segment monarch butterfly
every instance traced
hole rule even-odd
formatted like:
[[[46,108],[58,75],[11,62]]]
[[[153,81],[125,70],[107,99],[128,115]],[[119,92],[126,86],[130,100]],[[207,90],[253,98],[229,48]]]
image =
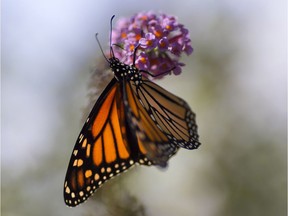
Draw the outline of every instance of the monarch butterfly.
[[[132,65],[125,64],[115,57],[111,44],[111,35],[110,38],[110,59],[105,58],[108,62],[114,74],[113,78],[97,100],[84,125],[77,140],[71,156],[64,184],[64,200],[67,205],[73,207],[85,201],[98,188],[111,178],[127,170],[135,164],[148,165],[146,166],[155,165],[165,167],[169,158],[175,154],[180,147],[188,149],[196,149],[200,144],[198,140],[197,126],[195,120],[195,115],[184,100],[176,96],[144,77],[141,73],[150,73],[146,71],[137,69],[135,65],[136,47],[134,53],[134,61]],[[114,15],[111,19],[111,27],[112,21]]]

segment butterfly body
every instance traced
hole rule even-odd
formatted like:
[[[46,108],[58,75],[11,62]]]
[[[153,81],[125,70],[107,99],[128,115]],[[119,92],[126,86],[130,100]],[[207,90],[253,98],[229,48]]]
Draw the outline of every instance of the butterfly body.
[[[114,77],[105,89],[96,102],[83,127],[74,147],[66,175],[64,186],[64,199],[66,204],[73,207],[83,202],[98,188],[111,178],[125,171],[136,163],[143,165],[156,165],[165,167],[169,158],[175,154],[180,147],[191,149],[197,148],[200,144],[198,140],[197,126],[195,122],[195,115],[185,101],[178,97],[168,92],[156,84],[143,77],[140,71],[134,65],[128,65],[121,62],[115,57],[111,57],[108,61],[111,69],[114,73]]]
[[[125,64],[118,59],[114,57],[113,57],[109,59],[110,67],[112,70],[115,77],[118,81],[120,81],[124,79],[128,81],[133,81],[136,86],[137,84],[137,86],[142,83],[142,75],[137,68],[133,65],[129,65]]]

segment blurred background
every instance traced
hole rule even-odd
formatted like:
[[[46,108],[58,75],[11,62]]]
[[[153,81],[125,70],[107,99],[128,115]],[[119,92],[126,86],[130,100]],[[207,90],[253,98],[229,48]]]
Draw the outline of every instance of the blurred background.
[[[2,216],[49,216],[53,215],[108,216],[128,215],[167,216],[243,216],[284,216],[287,212],[287,149],[286,145],[287,115],[287,4],[285,0],[267,1],[254,0],[234,1],[225,0],[215,1],[153,0],[139,1],[96,1],[92,0],[76,1],[32,1],[2,0],[2,29],[1,33],[2,47],[1,88],[2,102],[1,123],[2,129],[1,168]],[[107,48],[109,31],[109,20],[114,13],[117,17],[130,16],[137,12],[149,10],[161,11],[178,17],[178,21],[189,29],[194,51],[192,55],[181,60],[187,65],[179,77],[169,76],[157,83],[186,100],[197,115],[201,145],[198,150],[190,151],[182,149],[170,160],[168,169],[160,170],[155,167],[136,167],[112,180],[94,194],[93,198],[76,208],[66,208],[63,199],[63,182],[72,150],[83,123],[83,110],[88,103],[88,83],[97,64],[96,59],[103,58],[94,36],[97,31],[103,47]]]

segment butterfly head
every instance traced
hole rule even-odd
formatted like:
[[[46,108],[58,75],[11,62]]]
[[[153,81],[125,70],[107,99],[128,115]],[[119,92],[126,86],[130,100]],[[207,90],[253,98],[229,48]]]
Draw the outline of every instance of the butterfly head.
[[[114,74],[115,78],[119,81],[124,79],[128,81],[133,81],[136,86],[141,84],[142,82],[142,75],[138,68],[135,67],[135,62],[136,48],[134,52],[134,57],[133,64],[131,65],[126,64],[122,62],[117,58],[115,57],[112,45],[112,21],[114,17],[114,15],[113,15],[110,21],[110,28],[111,26],[110,35],[110,58],[108,59],[105,55],[102,48],[97,36],[98,34],[95,35],[98,44],[104,57],[109,64]]]
[[[109,59],[110,67],[113,72],[115,77],[118,81],[121,80],[125,79],[128,81],[134,81],[134,85],[138,85],[142,83],[142,76],[138,69],[135,66],[126,64],[122,62],[117,58],[116,57],[112,57]]]

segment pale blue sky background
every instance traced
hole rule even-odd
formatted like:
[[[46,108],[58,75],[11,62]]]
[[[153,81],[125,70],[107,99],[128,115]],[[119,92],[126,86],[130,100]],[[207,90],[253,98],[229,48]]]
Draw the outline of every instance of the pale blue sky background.
[[[87,85],[94,59],[101,55],[94,36],[97,31],[103,47],[107,46],[110,18],[114,13],[116,17],[129,16],[139,11],[148,10],[160,11],[178,16],[179,20],[190,29],[193,47],[195,51],[189,58],[185,58],[185,63],[189,64],[189,59],[198,54],[196,38],[202,38],[204,45],[206,40],[213,44],[212,37],[206,33],[212,31],[216,38],[223,29],[210,29],[215,17],[222,14],[229,19],[236,20],[233,33],[227,30],[227,35],[233,35],[233,41],[241,51],[237,58],[229,66],[233,77],[235,90],[226,93],[231,99],[231,108],[239,109],[239,116],[251,111],[250,124],[257,125],[258,130],[273,134],[281,133],[286,125],[287,19],[287,3],[283,0],[263,2],[259,0],[231,1],[227,0],[217,1],[208,0],[200,1],[168,0],[124,1],[97,1],[93,0],[75,1],[63,1],[3,0],[1,12],[2,24],[1,38],[2,52],[1,79],[2,109],[1,117],[2,133],[1,163],[2,169],[10,174],[8,179],[16,179],[29,170],[37,169],[42,158],[48,159],[57,145],[65,146],[67,153],[60,160],[59,169],[63,169],[63,176],[59,176],[60,184],[65,174],[70,154],[81,127],[81,110],[87,103]],[[160,82],[167,89],[186,99],[197,114],[201,137],[205,142],[205,135],[216,133],[211,126],[217,121],[210,117],[215,116],[193,91],[197,91],[199,75],[184,71],[178,82],[171,78]],[[208,197],[200,199],[198,207],[191,211],[197,215],[216,215],[217,208],[221,204]],[[50,197],[57,215],[68,214],[72,215],[81,210],[72,211],[64,209],[62,201],[62,190],[54,197]],[[144,201],[150,207],[151,215],[161,212],[161,206],[153,206],[153,200],[148,197]],[[205,159],[194,152],[195,162],[192,168],[198,170]],[[186,170],[175,162],[170,168],[175,170],[179,179]],[[161,197],[161,190],[167,191],[164,186],[154,197],[164,200],[169,206],[173,201],[166,197]],[[68,131],[66,131],[67,117],[63,119],[63,113],[70,114],[73,122]],[[187,212],[191,203],[183,201],[180,205],[183,212]],[[159,178],[170,183],[177,182],[177,178],[169,180],[160,172]],[[210,202],[212,210],[201,208],[203,200]],[[219,122],[219,128],[216,128],[217,133],[221,133],[223,122]],[[225,50],[225,40],[216,47]],[[65,101],[72,104],[68,109],[63,105]],[[151,186],[147,188],[146,194],[155,189]],[[190,152],[184,152],[183,161]],[[151,172],[158,176],[158,169]],[[2,176],[2,181],[7,182],[6,176]],[[11,209],[9,216],[15,215]],[[64,139],[58,140],[59,134]]]

